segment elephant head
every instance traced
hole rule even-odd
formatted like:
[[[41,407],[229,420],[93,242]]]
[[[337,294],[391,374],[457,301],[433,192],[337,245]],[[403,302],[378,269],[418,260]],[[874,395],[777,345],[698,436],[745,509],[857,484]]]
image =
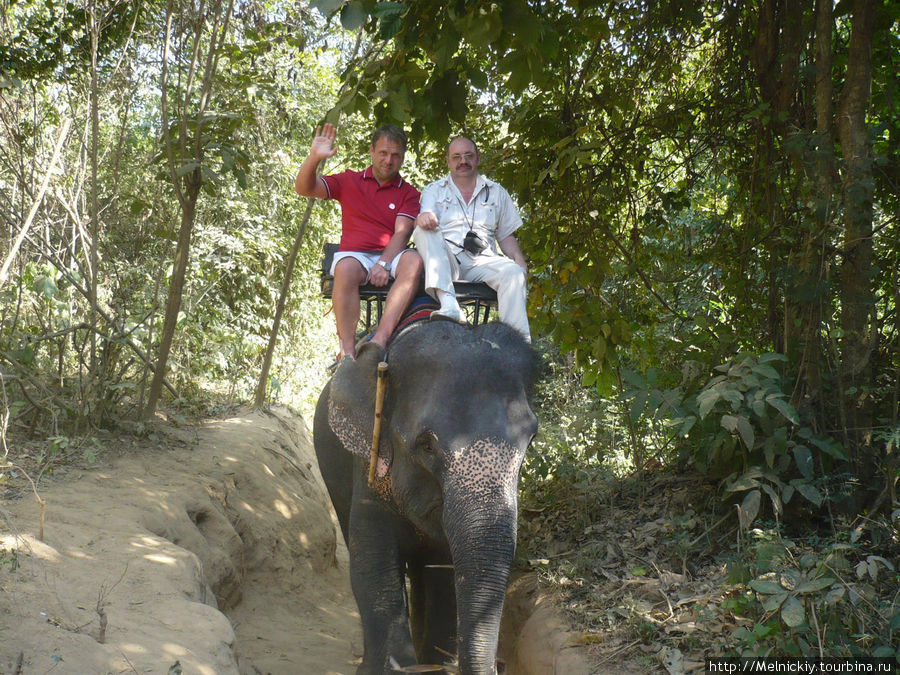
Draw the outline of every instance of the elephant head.
[[[423,538],[449,551],[454,570],[458,619],[457,645],[462,673],[493,673],[502,607],[515,549],[517,521],[517,481],[525,452],[537,429],[537,421],[528,403],[528,392],[534,379],[535,361],[531,348],[516,331],[502,324],[488,324],[473,328],[447,322],[427,322],[404,333],[392,343],[387,355],[376,345],[364,345],[356,360],[343,363],[332,380],[328,410],[329,426],[347,450],[367,459],[372,439],[377,363],[384,358],[389,364],[380,447],[378,494],[389,501]]]

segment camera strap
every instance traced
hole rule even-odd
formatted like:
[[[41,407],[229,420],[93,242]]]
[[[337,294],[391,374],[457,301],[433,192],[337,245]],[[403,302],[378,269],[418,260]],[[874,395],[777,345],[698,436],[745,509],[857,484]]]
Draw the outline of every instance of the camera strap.
[[[477,195],[473,195],[472,202],[472,215],[470,220],[466,206],[461,199],[459,192],[455,196],[463,214],[465,220],[470,232],[474,231],[475,216],[477,203]],[[483,205],[487,206],[489,195],[489,185],[485,184],[483,192],[484,194]],[[464,248],[463,246],[456,244],[460,249]]]
[[[463,245],[460,244],[445,237],[444,241],[454,246],[462,251],[464,249]]]

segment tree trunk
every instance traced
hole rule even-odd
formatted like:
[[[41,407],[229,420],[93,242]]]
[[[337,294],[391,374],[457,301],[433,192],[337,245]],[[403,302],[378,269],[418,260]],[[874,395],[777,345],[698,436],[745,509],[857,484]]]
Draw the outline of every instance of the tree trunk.
[[[170,132],[170,120],[168,112],[169,52],[172,41],[172,28],[177,12],[171,1],[167,4],[162,52],[160,111],[164,149],[174,190],[182,212],[181,222],[159,351],[146,407],[143,414],[146,419],[154,414],[162,388],[181,304],[198,197],[204,182],[202,170],[206,144],[211,141],[204,136],[204,123],[218,61],[218,47],[227,33],[234,0],[229,0],[223,13],[221,0],[215,0],[206,12],[202,1],[190,26],[192,50],[186,83],[177,79],[179,89],[178,130],[177,141],[173,141]],[[196,114],[191,113],[194,76],[201,61],[204,28],[208,23],[210,36],[202,69],[202,81],[197,92]],[[188,164],[193,164],[193,169],[181,177],[181,173]],[[189,122],[193,117],[195,128],[189,132]],[[184,29],[188,24],[180,24],[180,29]]]
[[[785,117],[776,119],[781,135],[789,120],[789,115],[799,93],[798,78],[801,53],[807,38],[804,34],[803,7],[806,3],[802,3],[797,0],[786,0],[782,9],[783,13],[780,56],[781,70],[777,86],[776,113],[780,113]]]
[[[817,0],[815,19],[816,76],[815,87],[816,145],[816,163],[814,192],[815,211],[807,230],[800,267],[801,283],[806,289],[802,296],[800,337],[802,353],[799,376],[803,385],[797,396],[807,395],[814,407],[819,407],[822,384],[820,366],[822,354],[821,329],[822,318],[823,256],[823,240],[831,226],[833,215],[832,197],[834,180],[834,163],[832,57],[833,11],[833,0]],[[820,410],[820,417],[824,419],[825,412]]]
[[[164,325],[160,338],[160,348],[144,414],[145,419],[154,415],[164,382],[166,366],[173,341],[182,298],[188,263],[197,201],[202,183],[200,167],[191,173],[184,190],[181,223],[166,306]]]
[[[285,267],[284,276],[271,331],[270,337],[264,357],[255,395],[254,406],[259,409],[264,405],[269,373],[273,357],[282,316],[289,295],[291,278],[297,255],[303,240],[315,199],[309,198],[306,210]]]
[[[91,133],[90,157],[91,173],[90,225],[89,258],[90,279],[88,283],[90,306],[90,349],[88,387],[91,391],[98,407],[96,421],[100,421],[104,414],[103,396],[98,388],[106,385],[100,381],[97,357],[97,335],[98,315],[94,308],[98,306],[99,224],[99,202],[98,167],[99,145],[99,105],[98,64],[99,34],[100,30],[98,21],[96,3],[92,0],[89,4],[89,10],[91,41],[91,69],[90,92]]]
[[[848,408],[847,415],[852,452],[862,476],[873,475],[874,466],[863,466],[859,450],[871,425],[871,411],[867,389],[872,383],[872,354],[877,344],[877,333],[874,323],[875,298],[872,286],[873,214],[872,151],[866,127],[866,115],[871,93],[872,66],[871,58],[874,11],[874,0],[855,0],[853,11],[846,77],[840,101],[837,127],[843,158],[842,176],[844,219],[843,263],[841,269],[841,321],[843,333],[841,348],[841,363],[842,395]]]
[[[765,0],[760,6],[750,55],[761,97],[771,110],[766,122],[762,122],[758,151],[761,158],[758,185],[760,194],[751,196],[756,219],[780,233],[768,249],[768,308],[767,325],[773,350],[786,353],[794,361],[799,361],[798,314],[798,280],[784,273],[800,256],[802,249],[798,215],[791,205],[789,194],[796,189],[800,172],[798,158],[785,152],[787,136],[791,128],[800,124],[795,108],[801,85],[798,81],[801,50],[808,37],[804,34],[804,5],[798,0]]]
[[[763,101],[771,103],[775,100],[778,46],[778,30],[775,0],[762,0],[757,19],[756,31],[750,54],[751,62],[756,72]]]

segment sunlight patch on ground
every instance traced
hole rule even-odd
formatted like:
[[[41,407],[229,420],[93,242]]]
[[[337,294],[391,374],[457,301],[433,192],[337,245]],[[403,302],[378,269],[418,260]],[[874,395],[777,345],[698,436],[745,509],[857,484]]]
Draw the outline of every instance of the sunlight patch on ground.
[[[190,660],[190,668],[184,668],[185,672],[199,673],[201,675],[216,675],[216,669],[212,666],[195,662],[196,655],[189,649],[181,645],[173,643],[164,643],[162,647],[167,657],[173,660]]]
[[[157,549],[164,544],[161,540],[151,536],[146,535],[140,537],[138,541],[131,541],[131,547],[139,548]]]
[[[296,510],[297,509],[291,509],[288,504],[279,499],[275,500],[273,505],[276,511],[278,511],[285,519],[290,520],[293,516]]]
[[[327,641],[334,642],[338,642],[339,639],[335,636],[320,631],[316,633],[317,637]],[[346,641],[343,636],[340,641]]]
[[[122,651],[132,656],[136,656],[145,654],[149,651],[142,645],[131,643],[123,643],[118,645]]]
[[[62,557],[56,549],[38,540],[31,535],[4,535],[0,537],[0,547],[12,550],[23,550],[32,556],[46,560],[50,562],[60,562]]]
[[[148,536],[142,536],[139,541],[132,541],[131,546],[138,549],[158,549],[169,544],[169,541],[161,541]],[[157,551],[148,553],[143,556],[144,559],[149,561],[173,566],[179,563],[178,559],[169,554]]]
[[[180,657],[182,658],[186,656],[190,653],[188,649],[181,645],[172,643],[166,643],[162,646],[166,651],[166,653],[174,657]]]
[[[83,551],[71,549],[67,551],[67,555],[72,558],[84,560],[93,560],[96,558],[92,555],[89,555]]]
[[[171,494],[169,491],[161,490],[141,489],[140,493],[159,502],[162,508],[166,509],[169,507],[164,503],[170,498]],[[141,482],[140,480],[135,482]]]
[[[349,607],[343,608],[347,611],[336,611],[336,606],[331,604],[325,605],[315,603],[314,605],[316,609],[324,615],[335,618],[341,618],[350,617],[356,620],[360,620],[360,615],[354,604],[352,608]]]
[[[249,426],[253,427],[257,425],[257,421],[253,418],[248,416],[249,417],[237,417],[221,420],[217,420],[216,423],[225,426]]]

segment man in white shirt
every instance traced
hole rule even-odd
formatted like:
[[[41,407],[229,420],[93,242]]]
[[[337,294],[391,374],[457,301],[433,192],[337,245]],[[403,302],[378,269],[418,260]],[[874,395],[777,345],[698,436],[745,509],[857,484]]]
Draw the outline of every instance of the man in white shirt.
[[[530,342],[530,332],[526,310],[526,262],[514,233],[523,223],[510,196],[501,185],[477,173],[481,157],[475,143],[468,138],[457,137],[450,144],[446,153],[450,174],[428,185],[422,193],[420,211],[416,219],[413,240],[424,262],[426,291],[442,304],[432,317],[465,323],[465,317],[455,297],[453,283],[455,279],[485,283],[497,292],[499,319],[519,331]],[[496,250],[497,244],[506,257],[499,255]]]

